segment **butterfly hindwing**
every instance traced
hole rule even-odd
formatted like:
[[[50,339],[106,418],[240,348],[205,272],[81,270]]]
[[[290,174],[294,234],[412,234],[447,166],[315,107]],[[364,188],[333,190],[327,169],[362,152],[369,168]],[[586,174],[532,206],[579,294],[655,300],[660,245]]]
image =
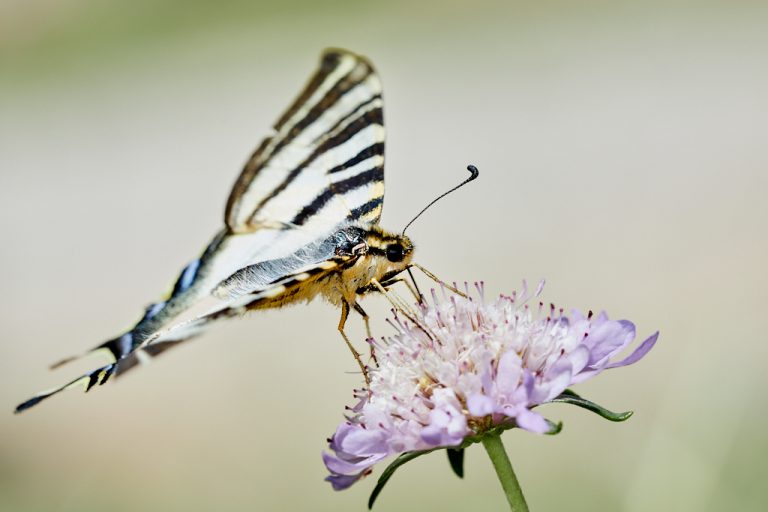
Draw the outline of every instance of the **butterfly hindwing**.
[[[174,329],[187,329],[199,323],[241,315],[248,310],[272,306],[275,301],[280,302],[301,293],[307,286],[355,263],[358,256],[346,255],[333,257],[301,269],[297,272],[283,277],[273,283],[251,293],[241,295],[226,307],[177,325]],[[141,347],[120,360],[88,372],[60,387],[40,393],[17,406],[15,412],[20,413],[36,405],[42,401],[65,390],[82,386],[86,392],[98,385],[104,385],[113,374],[119,374],[135,367],[139,358],[136,354],[143,354],[148,357],[156,355],[180,343],[180,341],[159,341],[154,343],[149,339]],[[158,340],[171,335],[172,331],[159,333]]]
[[[238,275],[223,283],[215,290],[214,295],[222,298],[212,298],[211,302],[200,304],[205,309],[189,311],[170,328],[158,332],[143,343],[140,350],[149,350],[166,344],[168,339],[174,336],[177,330],[193,329],[212,321],[241,315],[249,310],[280,306],[285,303],[298,301],[311,298],[314,290],[312,288],[317,282],[355,264],[359,256],[348,254],[333,257],[301,267],[291,274],[284,275],[268,284],[254,283],[248,275]],[[122,366],[123,360],[117,363]]]
[[[229,311],[235,314],[243,313],[247,310],[269,307],[273,301],[282,301],[288,298],[294,299],[294,295],[301,294],[302,289],[337,272],[355,264],[358,256],[337,256],[305,267],[291,275],[286,276],[266,287],[257,291],[239,296],[230,307]]]
[[[365,241],[366,230],[358,226],[348,225],[340,228],[328,236],[307,244],[300,249],[285,257],[258,262],[240,269],[218,284],[205,299],[199,301],[176,317],[173,324],[156,332],[141,343],[141,348],[153,347],[157,343],[179,338],[178,331],[196,329],[212,320],[232,316],[245,310],[270,306],[275,307],[287,302],[309,299],[319,291],[309,285],[314,282],[354,264],[366,246]]]

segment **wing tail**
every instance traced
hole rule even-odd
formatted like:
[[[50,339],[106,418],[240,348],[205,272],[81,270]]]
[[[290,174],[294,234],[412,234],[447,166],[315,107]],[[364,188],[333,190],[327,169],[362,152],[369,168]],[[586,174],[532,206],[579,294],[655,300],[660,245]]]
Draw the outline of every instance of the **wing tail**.
[[[103,385],[113,376],[118,377],[172,348],[195,337],[200,331],[201,323],[175,332],[174,336],[157,340],[154,344],[139,348],[134,342],[138,336],[135,330],[126,333],[103,343],[83,354],[66,358],[51,365],[51,369],[58,368],[70,362],[94,353],[106,353],[111,360],[108,364],[91,371],[59,387],[39,393],[16,407],[15,413],[20,413],[63,391],[80,386],[87,392],[97,385]]]
[[[121,357],[108,364],[86,373],[75,379],[59,387],[42,392],[25,401],[17,406],[14,412],[18,414],[63,391],[81,386],[86,393],[96,386],[105,384],[113,375],[117,378],[167,351],[195,337],[196,333],[189,332],[186,337],[166,341],[162,341],[128,352]],[[115,344],[107,345],[111,342],[106,342],[88,353],[106,349],[114,348]],[[51,367],[57,367],[80,357],[76,356],[61,361]],[[117,353],[112,351],[113,356]]]
[[[65,390],[80,386],[83,386],[85,392],[89,391],[95,386],[105,384],[115,372],[117,368],[117,363],[111,363],[111,364],[98,368],[75,379],[62,386],[38,394],[18,405],[14,411],[17,414],[22,412],[38,404],[44,400]]]

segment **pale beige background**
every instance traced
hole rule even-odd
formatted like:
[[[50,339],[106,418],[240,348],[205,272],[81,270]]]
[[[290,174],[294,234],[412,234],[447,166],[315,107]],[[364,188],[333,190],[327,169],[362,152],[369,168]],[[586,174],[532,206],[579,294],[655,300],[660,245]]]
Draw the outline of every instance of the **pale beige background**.
[[[388,130],[385,226],[397,230],[433,196],[464,177],[467,162],[479,166],[482,179],[439,205],[411,228],[420,261],[448,279],[485,279],[493,292],[512,290],[523,279],[548,278],[545,298],[564,306],[601,309],[636,322],[642,337],[660,328],[661,341],[645,361],[580,386],[581,392],[611,408],[636,410],[630,422],[615,425],[566,406],[550,406],[549,417],[566,421],[562,435],[552,438],[514,431],[504,438],[533,510],[763,510],[766,505],[766,345],[768,106],[768,7],[743,2],[445,2],[214,3],[6,0],[0,8],[0,265],[2,272],[0,364],[0,507],[1,511],[263,510],[361,510],[374,482],[372,478],[341,494],[326,485],[320,454],[360,379],[334,328],[338,312],[320,303],[259,315],[215,328],[202,339],[93,394],[70,393],[16,418],[12,406],[39,389],[62,382],[89,364],[47,373],[46,364],[95,344],[128,325],[218,228],[227,192],[247,155],[313,69],[323,46],[344,46],[371,57],[384,79]],[[421,459],[395,475],[376,510],[501,510],[503,498],[482,449],[468,452],[467,478],[455,480],[441,455]],[[369,299],[366,308],[381,320],[388,310],[383,300]]]

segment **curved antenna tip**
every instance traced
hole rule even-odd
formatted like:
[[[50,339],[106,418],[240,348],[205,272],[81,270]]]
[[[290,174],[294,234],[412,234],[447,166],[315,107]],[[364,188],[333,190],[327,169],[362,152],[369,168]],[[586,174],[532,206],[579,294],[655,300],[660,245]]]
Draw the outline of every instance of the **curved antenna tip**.
[[[454,191],[458,189],[477,178],[479,175],[479,171],[476,166],[471,164],[467,166],[467,170],[471,173],[471,176],[459,184],[455,186],[449,190],[440,195],[424,207],[405,227],[402,232],[403,236],[410,225],[424,213],[428,208],[434,204],[439,200]]]

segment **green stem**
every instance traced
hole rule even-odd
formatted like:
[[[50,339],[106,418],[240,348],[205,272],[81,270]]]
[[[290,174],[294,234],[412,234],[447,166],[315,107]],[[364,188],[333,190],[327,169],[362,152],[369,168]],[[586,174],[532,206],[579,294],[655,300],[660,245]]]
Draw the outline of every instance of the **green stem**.
[[[483,435],[482,442],[492,462],[509,504],[510,508],[513,512],[527,512],[528,508],[521,489],[503,445],[500,435],[500,433]]]

